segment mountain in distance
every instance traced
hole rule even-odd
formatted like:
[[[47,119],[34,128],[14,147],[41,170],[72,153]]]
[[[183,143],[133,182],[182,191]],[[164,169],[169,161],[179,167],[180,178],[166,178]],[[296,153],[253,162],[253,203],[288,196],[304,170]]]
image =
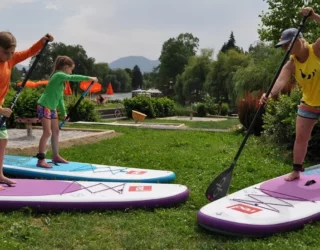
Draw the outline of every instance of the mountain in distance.
[[[135,65],[138,65],[139,68],[142,73],[147,73],[152,72],[153,68],[158,66],[160,63],[160,61],[158,60],[151,60],[146,58],[142,56],[130,56],[126,57],[120,58],[110,63],[109,66],[112,69],[116,69],[118,68],[123,69],[128,68],[133,69]]]

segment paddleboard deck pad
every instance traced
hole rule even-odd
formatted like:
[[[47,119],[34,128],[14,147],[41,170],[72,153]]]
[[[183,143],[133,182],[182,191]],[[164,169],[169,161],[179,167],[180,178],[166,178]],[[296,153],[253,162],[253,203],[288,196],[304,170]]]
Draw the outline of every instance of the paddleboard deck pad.
[[[5,189],[0,191],[0,211],[10,211],[19,209],[25,207],[29,207],[41,211],[66,211],[75,210],[79,211],[106,210],[133,208],[144,208],[167,207],[178,205],[186,200],[189,195],[189,191],[186,186],[177,184],[136,183],[102,182],[70,181],[56,180],[12,179],[17,182],[12,188],[0,183]]]
[[[200,209],[197,215],[198,223],[205,228],[213,231],[225,234],[248,236],[258,237],[263,236],[267,236],[275,233],[286,232],[301,228],[307,223],[320,219],[320,164],[306,169],[306,171],[301,173],[300,179],[289,182],[284,180],[285,175],[254,185],[236,192],[206,205]]]
[[[70,162],[67,164],[50,164],[54,167],[48,169],[37,167],[37,158],[33,157],[18,156],[12,155],[5,155],[3,169],[4,173],[10,175],[21,177],[26,177],[51,179],[70,180],[98,181],[117,182],[134,182],[157,183],[165,183],[173,181],[176,176],[172,171],[153,170],[149,169],[129,168],[117,166],[113,166],[93,164],[77,162]],[[46,162],[51,162],[48,158]]]

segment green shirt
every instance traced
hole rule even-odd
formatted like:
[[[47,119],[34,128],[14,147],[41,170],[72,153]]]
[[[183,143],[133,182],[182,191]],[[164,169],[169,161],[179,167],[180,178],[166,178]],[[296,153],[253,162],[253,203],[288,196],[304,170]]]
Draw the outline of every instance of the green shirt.
[[[76,75],[70,75],[60,71],[57,71],[57,72],[53,74],[48,83],[44,92],[40,98],[39,98],[38,102],[41,106],[49,108],[50,110],[54,110],[58,107],[60,111],[64,117],[66,115],[66,111],[64,103],[64,90],[65,82],[68,81],[77,81],[77,82],[90,80],[88,76]]]

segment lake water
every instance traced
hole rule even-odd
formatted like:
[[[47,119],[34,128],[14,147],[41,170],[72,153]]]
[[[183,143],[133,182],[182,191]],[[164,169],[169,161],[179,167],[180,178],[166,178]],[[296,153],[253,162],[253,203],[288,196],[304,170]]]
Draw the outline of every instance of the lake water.
[[[121,101],[125,99],[126,98],[132,98],[132,93],[130,92],[126,93],[115,93],[112,95],[104,95],[102,96],[106,96],[110,99],[108,100],[121,100]]]

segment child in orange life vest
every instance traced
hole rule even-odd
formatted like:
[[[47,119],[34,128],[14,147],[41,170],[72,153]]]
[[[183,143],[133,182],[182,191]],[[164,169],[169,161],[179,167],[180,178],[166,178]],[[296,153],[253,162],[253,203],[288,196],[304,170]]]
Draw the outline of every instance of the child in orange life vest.
[[[53,37],[49,34],[46,35],[28,49],[24,51],[19,52],[15,52],[16,46],[17,45],[15,37],[9,32],[2,31],[0,34],[0,117],[4,116],[9,117],[13,111],[9,108],[2,108],[7,93],[9,89],[10,82],[11,72],[14,66],[28,58],[33,56],[40,51],[44,44],[48,40],[53,42]],[[5,153],[5,149],[7,144],[8,135],[5,123],[0,129],[0,183],[3,183],[9,185],[15,184],[15,181],[11,180],[3,175],[3,162]],[[4,190],[4,187],[0,185],[0,190]]]
[[[37,155],[38,160],[37,165],[39,167],[46,168],[50,168],[53,166],[46,162],[45,158],[46,144],[52,133],[51,141],[53,154],[52,161],[54,163],[69,163],[59,155],[59,123],[56,109],[58,107],[62,115],[66,117],[66,111],[64,103],[64,87],[66,81],[80,82],[81,81],[91,81],[98,82],[97,77],[92,77],[80,75],[71,75],[75,65],[72,59],[66,56],[58,56],[55,61],[54,68],[47,86],[44,92],[38,101],[37,110],[38,116],[42,123],[43,133],[39,143],[39,152]]]

